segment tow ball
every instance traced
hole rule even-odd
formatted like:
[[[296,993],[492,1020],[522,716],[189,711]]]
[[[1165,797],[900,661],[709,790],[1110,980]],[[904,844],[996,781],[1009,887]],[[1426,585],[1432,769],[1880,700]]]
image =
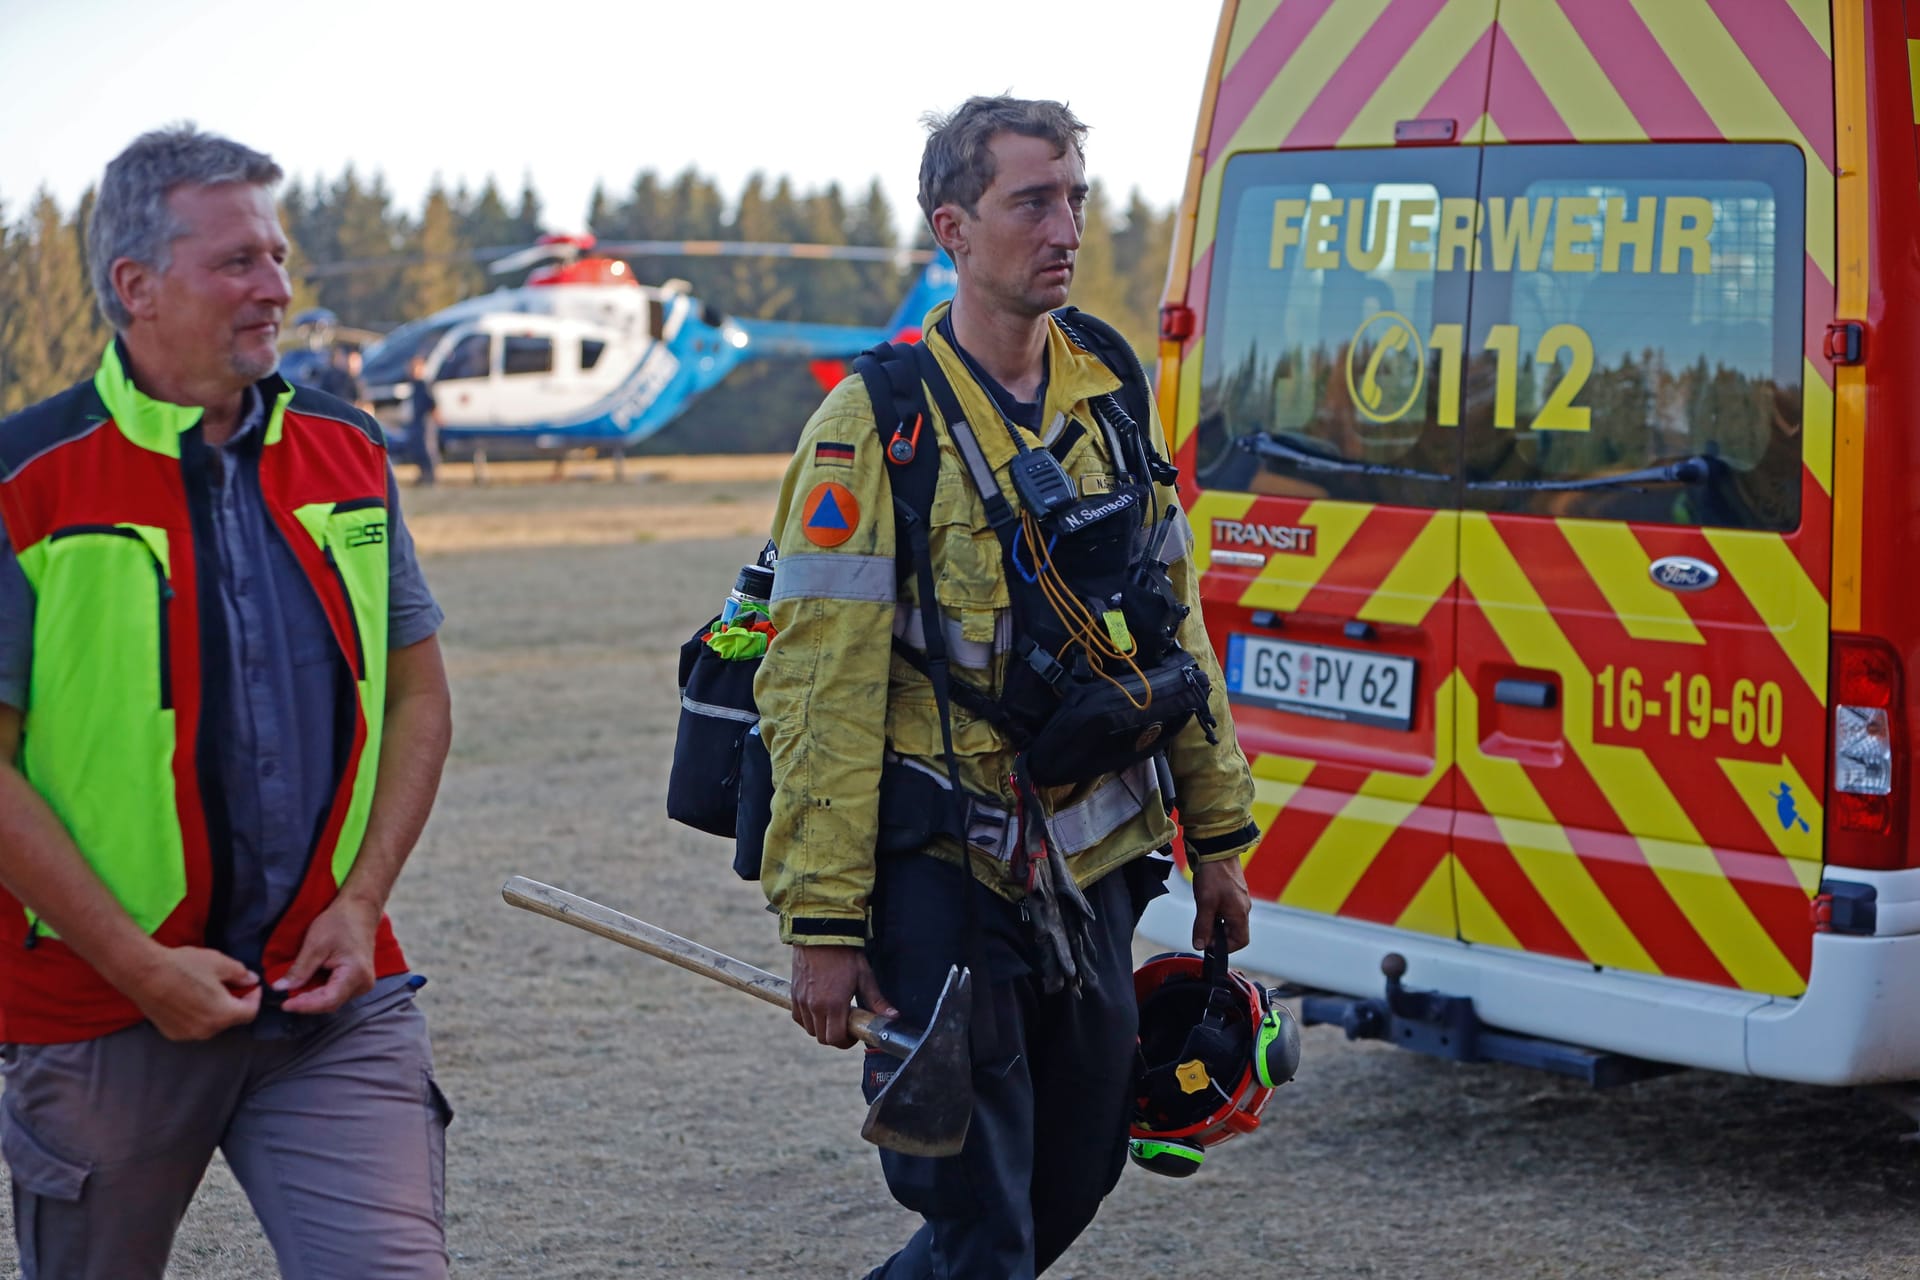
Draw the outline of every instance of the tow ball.
[[[1471,998],[1404,986],[1409,964],[1403,955],[1392,951],[1384,956],[1379,967],[1386,983],[1382,997],[1356,997],[1318,993],[1305,995],[1300,1005],[1302,1025],[1339,1025],[1349,1040],[1380,1039],[1425,1055],[1465,1062],[1500,1062],[1530,1067],[1581,1080],[1600,1089],[1681,1070],[1675,1065],[1499,1030],[1480,1021]]]

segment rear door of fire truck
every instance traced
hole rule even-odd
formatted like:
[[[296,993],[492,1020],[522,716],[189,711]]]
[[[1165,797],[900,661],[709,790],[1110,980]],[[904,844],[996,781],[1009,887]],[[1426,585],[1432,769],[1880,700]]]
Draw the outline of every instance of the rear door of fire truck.
[[[1427,341],[1458,355],[1460,375],[1441,378],[1445,403],[1457,402],[1464,457],[1459,550],[1456,893],[1462,939],[1771,995],[1805,990],[1823,842],[1831,546],[1832,372],[1820,349],[1835,297],[1833,29],[1826,3],[1806,0],[1665,0],[1653,5],[1574,0],[1502,0],[1494,39],[1479,199],[1482,251],[1462,329]]]
[[[1484,117],[1495,1],[1409,4],[1379,0],[1242,0],[1225,14],[1197,150],[1190,251],[1177,254],[1176,276],[1191,274],[1162,349],[1162,375],[1180,463],[1201,490],[1191,512],[1200,538],[1207,620],[1222,659],[1240,741],[1252,760],[1262,841],[1246,868],[1256,900],[1453,938],[1457,931],[1449,839],[1455,801],[1455,626],[1461,434],[1441,371],[1467,328],[1479,149]]]

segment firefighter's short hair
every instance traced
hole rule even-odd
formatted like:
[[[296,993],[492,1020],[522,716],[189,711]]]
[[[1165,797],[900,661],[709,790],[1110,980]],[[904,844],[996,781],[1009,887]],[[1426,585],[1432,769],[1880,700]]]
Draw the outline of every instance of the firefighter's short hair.
[[[1048,100],[1026,100],[1003,95],[971,97],[952,113],[924,117],[929,133],[919,170],[919,204],[931,230],[933,211],[944,204],[957,204],[972,214],[995,175],[994,159],[988,145],[997,133],[1010,132],[1049,141],[1060,155],[1070,148],[1084,160],[1084,141],[1089,128],[1065,104]]]

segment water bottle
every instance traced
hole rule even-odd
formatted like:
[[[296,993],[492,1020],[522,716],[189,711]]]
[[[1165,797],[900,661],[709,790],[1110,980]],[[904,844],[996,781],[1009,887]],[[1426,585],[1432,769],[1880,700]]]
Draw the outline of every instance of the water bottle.
[[[763,609],[769,603],[775,572],[756,563],[741,567],[734,586],[722,606],[720,620],[723,625],[732,622],[746,604],[755,604]]]

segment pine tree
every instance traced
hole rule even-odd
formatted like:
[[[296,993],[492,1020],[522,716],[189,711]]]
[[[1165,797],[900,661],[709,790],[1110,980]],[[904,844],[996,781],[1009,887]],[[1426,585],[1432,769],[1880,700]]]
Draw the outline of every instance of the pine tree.
[[[311,261],[294,230],[296,218],[291,210],[283,200],[280,210],[282,226],[288,242],[288,255],[285,265],[289,277],[291,297],[286,312],[287,322],[318,305],[315,283],[307,276]]]
[[[465,246],[459,240],[454,212],[449,198],[437,178],[428,194],[420,221],[409,237],[406,250],[414,259],[404,270],[400,294],[402,319],[412,319],[433,313],[466,296]]]
[[[1116,270],[1123,280],[1125,312],[1129,334],[1157,341],[1158,309],[1164,288],[1171,246],[1174,217],[1173,209],[1155,210],[1135,188],[1129,199],[1124,227],[1115,232]],[[1135,346],[1149,365],[1153,346]]]
[[[797,292],[793,315],[801,320],[826,315],[845,316],[849,322],[864,322],[862,289],[864,284],[859,264],[836,260],[822,260],[810,263],[796,263],[793,277]],[[809,195],[800,205],[800,222],[794,234],[797,239],[814,243],[847,244],[850,219],[839,185],[831,183],[824,191]]]
[[[4,201],[0,201],[0,413],[8,412],[26,402],[17,399],[14,388],[19,379],[16,369],[16,348],[17,336],[24,319],[20,282],[24,235],[10,224]]]
[[[783,278],[780,261],[768,257],[734,258],[726,262],[726,287],[723,295],[706,297],[729,312],[763,318],[782,318],[793,297],[793,290]],[[784,223],[791,214],[791,187],[783,180],[772,195],[767,193],[765,176],[757,172],[749,177],[736,208],[727,238],[747,242],[779,242],[788,238]]]
[[[1112,211],[1102,184],[1096,181],[1091,184],[1084,206],[1084,226],[1076,259],[1072,290],[1072,303],[1112,323],[1132,342],[1138,343],[1137,327],[1127,313],[1125,281],[1117,274]]]
[[[331,261],[378,261],[396,256],[403,247],[401,222],[393,213],[383,175],[376,174],[371,185],[362,185],[350,163],[328,192],[328,199],[338,223]],[[334,311],[342,323],[362,327],[389,327],[403,319],[397,271],[369,268],[321,278],[319,292],[323,305]]]
[[[107,329],[96,308],[83,259],[81,226],[65,217],[51,193],[43,189],[35,198],[11,256],[14,292],[8,310],[17,314],[9,345],[7,385],[0,391],[0,412],[10,412],[45,398],[85,376],[95,366],[107,338]]]
[[[476,251],[508,249],[522,246],[528,242],[518,237],[515,219],[507,209],[494,178],[490,174],[478,195],[456,197],[455,206],[458,239]],[[464,271],[463,289],[470,294],[517,283],[524,278],[524,272],[504,277],[492,276],[483,264],[477,264]]]
[[[523,184],[513,222],[513,235],[518,242],[531,243],[544,232],[542,203],[534,188],[531,172],[523,176]]]
[[[591,193],[586,222],[586,229],[590,234],[601,238],[610,237],[611,233],[606,227],[614,213],[603,183],[596,182]]]
[[[854,264],[859,281],[855,305],[847,316],[852,323],[881,323],[890,316],[918,272],[919,267],[909,267],[904,271],[886,263]],[[849,219],[847,243],[891,248],[899,243],[890,204],[880,183],[875,178]],[[909,318],[916,326],[922,317],[914,316]]]

